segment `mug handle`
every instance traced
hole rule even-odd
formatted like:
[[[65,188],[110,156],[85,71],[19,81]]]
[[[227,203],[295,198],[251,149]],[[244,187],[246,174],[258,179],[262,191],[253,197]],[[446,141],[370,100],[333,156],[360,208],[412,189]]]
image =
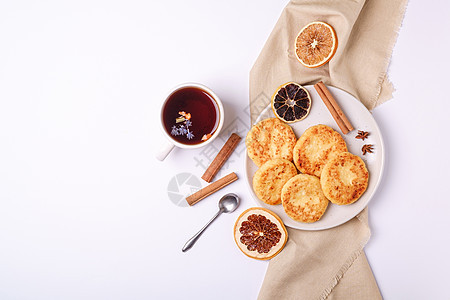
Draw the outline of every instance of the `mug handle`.
[[[175,146],[175,145],[167,141],[165,143],[156,154],[156,158],[161,161],[163,161],[167,156],[173,149]]]

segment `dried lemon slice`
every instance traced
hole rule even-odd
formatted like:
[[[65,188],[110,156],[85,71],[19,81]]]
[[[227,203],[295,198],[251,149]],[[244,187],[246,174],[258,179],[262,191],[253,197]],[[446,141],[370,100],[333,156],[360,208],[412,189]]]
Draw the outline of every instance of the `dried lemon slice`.
[[[272,109],[276,117],[283,121],[287,123],[291,123],[299,121],[304,119],[309,113],[311,106],[311,100],[310,96],[308,92],[305,88],[298,84],[293,82],[289,82],[285,84],[280,86],[274,94],[271,101]]]
[[[311,68],[322,66],[332,58],[336,51],[338,45],[336,34],[332,26],[326,23],[316,21],[318,22],[312,22],[301,29],[296,39],[295,46],[295,52],[298,59],[304,66]]]
[[[288,238],[288,233],[281,219],[274,213],[267,209],[259,207],[254,207],[246,210],[238,217],[234,227],[234,235],[235,241],[240,250],[246,255],[252,258],[262,260],[267,260],[272,258],[278,254],[284,247]]]

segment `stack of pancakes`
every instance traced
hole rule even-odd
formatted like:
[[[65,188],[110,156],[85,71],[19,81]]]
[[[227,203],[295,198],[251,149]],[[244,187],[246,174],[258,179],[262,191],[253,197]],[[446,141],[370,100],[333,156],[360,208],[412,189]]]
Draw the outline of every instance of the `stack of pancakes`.
[[[344,205],[355,203],[368,187],[368,171],[361,158],[348,152],[345,141],[339,133],[325,125],[316,125],[309,128],[297,139],[291,127],[276,118],[269,118],[254,125],[249,132],[246,139],[246,143],[248,155],[259,168],[253,178],[253,188],[258,198],[265,203],[272,205],[282,204],[287,215],[297,221],[310,223],[318,221],[326,211],[329,201],[335,204]]]

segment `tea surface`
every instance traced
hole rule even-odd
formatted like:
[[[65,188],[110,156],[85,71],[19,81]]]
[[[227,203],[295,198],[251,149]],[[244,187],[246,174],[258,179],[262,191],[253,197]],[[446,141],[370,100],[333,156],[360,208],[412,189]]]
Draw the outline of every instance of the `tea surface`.
[[[163,118],[164,128],[171,137],[178,142],[189,145],[198,144],[208,139],[216,131],[219,121],[219,112],[218,107],[213,97],[203,90],[195,87],[187,87],[176,91],[170,96],[165,105],[163,111]]]

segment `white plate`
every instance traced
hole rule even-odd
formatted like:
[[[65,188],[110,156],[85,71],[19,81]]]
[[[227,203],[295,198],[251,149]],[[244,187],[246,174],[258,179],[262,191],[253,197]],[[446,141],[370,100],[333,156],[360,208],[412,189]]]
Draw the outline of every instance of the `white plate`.
[[[334,227],[344,223],[351,219],[359,213],[366,207],[373,196],[380,182],[384,166],[384,148],[382,136],[377,124],[373,117],[363,104],[354,97],[346,92],[336,88],[328,87],[330,91],[349,120],[355,129],[344,136],[313,86],[304,86],[310,94],[312,101],[311,109],[309,114],[304,120],[290,124],[298,138],[308,128],[314,125],[321,124],[327,125],[336,130],[342,135],[347,144],[348,151],[359,156],[364,160],[369,172],[369,181],[368,188],[358,201],[352,204],[340,206],[330,203],[325,213],[319,221],[312,223],[303,223],[295,221],[286,214],[281,204],[275,206],[266,204],[257,198],[252,187],[252,179],[254,174],[258,168],[246,154],[245,167],[248,187],[254,199],[258,205],[269,209],[278,214],[285,224],[287,226],[294,228],[306,230],[321,230]],[[270,105],[261,113],[256,122],[271,117],[275,117]],[[364,144],[372,144],[375,152],[362,155],[361,149]],[[358,130],[370,132],[368,138],[363,141],[355,138]]]

